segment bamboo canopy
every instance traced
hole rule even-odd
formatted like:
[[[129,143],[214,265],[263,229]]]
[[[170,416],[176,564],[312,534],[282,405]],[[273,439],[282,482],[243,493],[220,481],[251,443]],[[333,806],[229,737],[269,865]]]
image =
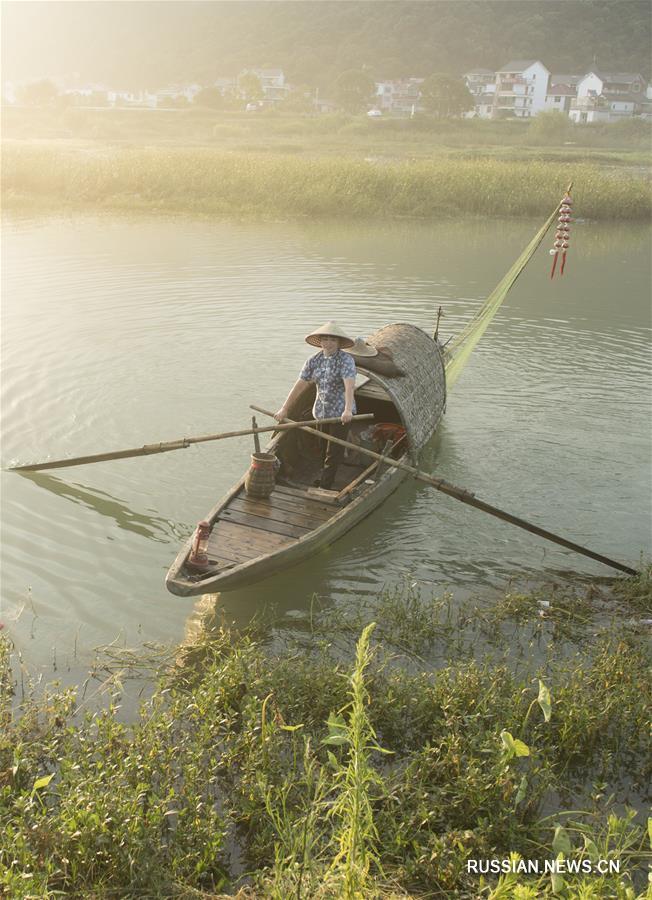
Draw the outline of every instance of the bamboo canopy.
[[[364,368],[364,358],[356,359],[356,367],[373,381],[379,383],[391,398],[400,415],[408,436],[408,445],[411,458],[416,462],[419,452],[432,436],[439,422],[446,403],[446,382],[442,355],[439,344],[418,327],[404,322],[383,327],[366,338],[366,342],[377,348],[387,348],[394,362],[405,374],[398,377],[388,377]]]

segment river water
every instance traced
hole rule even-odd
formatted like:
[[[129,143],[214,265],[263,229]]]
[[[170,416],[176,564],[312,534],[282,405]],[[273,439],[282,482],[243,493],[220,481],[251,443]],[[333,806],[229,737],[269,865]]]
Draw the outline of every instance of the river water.
[[[4,219],[2,292],[2,466],[7,466],[248,427],[251,403],[278,409],[309,350],[302,336],[331,317],[356,336],[390,322],[404,320],[431,332],[439,304],[445,313],[439,330],[444,341],[466,323],[539,227],[540,222],[471,220],[424,224],[231,224],[196,219],[78,215]],[[406,578],[457,595],[503,586],[509,574],[558,578],[565,572],[610,576],[612,570],[507,525],[414,482],[405,483],[374,516],[310,561],[248,589],[196,601],[171,596],[164,587],[164,575],[182,540],[248,465],[250,438],[240,438],[142,459],[116,461],[30,476],[2,471],[2,583],[0,619],[30,668],[74,682],[82,676],[96,645],[180,641],[201,610],[214,606],[240,623],[274,604],[288,629],[302,626],[314,593],[334,604],[352,604]],[[476,492],[478,496],[631,566],[652,552],[651,518],[652,398],[649,230],[641,225],[583,224],[577,224],[565,276],[550,282],[547,241],[521,276],[451,392],[443,425],[421,461],[425,469]]]

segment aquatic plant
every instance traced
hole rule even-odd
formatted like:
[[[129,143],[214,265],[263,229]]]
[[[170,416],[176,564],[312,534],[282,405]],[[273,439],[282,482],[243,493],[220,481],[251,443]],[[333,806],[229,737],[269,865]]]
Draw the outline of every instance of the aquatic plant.
[[[431,654],[419,635],[414,639],[423,661],[408,652],[409,630],[399,629],[399,648],[391,646],[391,628],[383,629],[365,624],[351,645],[332,643],[317,609],[313,640],[273,654],[261,639],[220,629],[207,635],[182,664],[164,671],[153,696],[132,726],[119,722],[120,682],[111,674],[106,704],[80,718],[74,693],[52,689],[42,695],[30,690],[12,707],[9,643],[0,640],[0,807],[0,887],[9,897],[94,896],[209,897],[241,887],[245,872],[252,887],[242,887],[242,896],[314,898],[414,896],[447,897],[551,897],[561,881],[520,873],[481,877],[467,870],[468,859],[545,858],[590,859],[597,854],[621,863],[621,872],[564,874],[566,896],[643,897],[648,845],[640,813],[624,811],[623,800],[642,806],[649,784],[650,651],[639,629],[602,621],[601,605],[583,610],[590,637],[555,632],[555,622],[539,617],[539,595],[520,601],[509,630],[495,629],[491,645],[485,635],[492,602],[485,600],[485,621],[472,614],[475,600],[458,610],[454,624],[463,637],[452,639],[450,605],[405,595],[405,620],[429,624],[431,640],[441,649],[452,643],[433,668],[423,669]],[[397,623],[400,617],[401,595],[396,590],[377,599]],[[531,637],[539,627],[547,630],[539,648]],[[521,641],[528,652],[521,657],[513,649]]]
[[[551,162],[450,157],[382,163],[351,158],[304,158],[296,156],[263,156],[250,153],[222,153],[209,149],[166,148],[106,149],[101,152],[65,151],[52,146],[8,146],[3,153],[3,189],[6,203],[67,204],[116,209],[144,209],[171,212],[181,211],[222,216],[236,215],[359,218],[381,216],[428,218],[465,214],[495,216],[540,216],[550,212],[570,179],[575,180],[575,207],[584,219],[648,219],[652,208],[650,186],[644,179],[619,176],[594,165],[576,164],[566,168]]]

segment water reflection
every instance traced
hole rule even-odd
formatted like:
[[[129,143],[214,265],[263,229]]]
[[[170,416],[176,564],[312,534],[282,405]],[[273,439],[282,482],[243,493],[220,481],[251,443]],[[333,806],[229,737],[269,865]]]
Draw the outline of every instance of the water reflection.
[[[38,472],[17,472],[16,475],[23,477],[42,488],[113,520],[120,528],[157,542],[168,543],[173,540],[185,539],[188,534],[182,527],[159,516],[135,512],[122,501],[105,492],[75,483],[70,484],[54,476]]]

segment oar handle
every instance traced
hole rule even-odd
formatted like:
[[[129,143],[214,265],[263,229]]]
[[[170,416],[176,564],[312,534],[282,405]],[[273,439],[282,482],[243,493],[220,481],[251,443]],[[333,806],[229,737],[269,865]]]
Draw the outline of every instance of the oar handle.
[[[311,420],[303,422],[289,422],[283,425],[277,424],[266,427],[192,437],[186,437],[173,441],[148,444],[140,447],[72,458],[55,460],[39,463],[9,467],[9,471],[18,471],[29,472],[91,464],[99,462],[138,457],[161,453],[186,448],[193,444],[221,440],[228,438],[287,430],[310,424],[315,420]],[[352,417],[357,420],[374,419],[373,414],[363,414]],[[320,420],[325,423],[337,423],[341,421],[340,417]]]

